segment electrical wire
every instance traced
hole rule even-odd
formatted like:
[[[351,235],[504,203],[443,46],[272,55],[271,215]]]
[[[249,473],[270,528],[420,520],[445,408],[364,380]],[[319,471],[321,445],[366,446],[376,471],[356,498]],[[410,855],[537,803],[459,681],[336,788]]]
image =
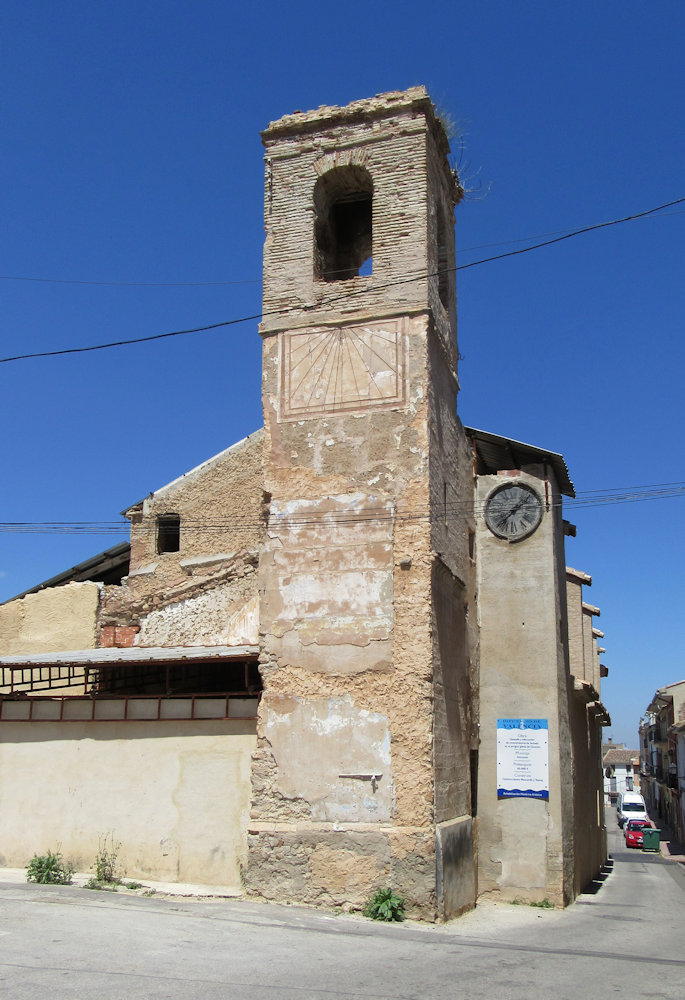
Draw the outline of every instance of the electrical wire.
[[[423,272],[380,284],[372,285],[328,298],[326,304],[329,305],[361,295],[366,296],[388,288],[424,280],[522,254],[561,242],[589,232],[643,218],[685,202],[685,196],[647,210],[617,219],[586,226],[524,248],[517,249],[450,268],[444,268],[434,272]],[[290,308],[268,311],[197,327],[77,348],[68,348],[52,351],[28,353],[0,358],[0,364],[10,363],[22,360],[51,357],[70,354],[84,353],[148,342],[212,330],[279,315],[286,315]]]
[[[257,284],[261,283],[261,278],[221,280],[147,282],[143,281],[123,281],[80,279],[48,278],[35,276],[15,275],[0,275],[0,281],[32,282],[36,283],[110,287],[157,288],[177,288],[212,287]],[[456,248],[455,253],[458,255],[471,252],[551,237],[570,236],[576,231],[567,229],[529,235],[522,237],[465,247]],[[309,258],[305,255],[289,258],[289,260],[305,260]],[[664,213],[662,217],[685,214],[681,212]],[[607,225],[616,223],[603,223]]]
[[[358,511],[352,510],[310,511],[282,514],[272,510],[268,525],[268,530],[307,528],[325,525],[355,525],[372,523],[407,523],[433,519],[460,520],[471,514],[477,517],[484,512],[485,502],[462,501],[420,505],[404,510],[388,503]],[[577,510],[685,496],[685,481],[623,488],[589,491],[572,498],[557,497],[548,504],[550,509],[563,508],[570,513]],[[132,524],[126,521],[72,522],[0,522],[0,532],[34,534],[103,534],[129,532],[133,535],[147,534],[156,531],[156,523],[152,520],[148,525]],[[264,519],[229,516],[218,521],[182,518],[182,532],[187,533],[198,533],[251,531],[264,526]]]

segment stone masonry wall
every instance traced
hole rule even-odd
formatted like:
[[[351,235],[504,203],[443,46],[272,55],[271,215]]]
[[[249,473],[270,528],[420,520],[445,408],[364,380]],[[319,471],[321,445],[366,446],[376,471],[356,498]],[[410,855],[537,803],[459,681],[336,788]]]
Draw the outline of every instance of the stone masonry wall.
[[[99,627],[132,626],[138,628],[134,644],[144,646],[242,644],[248,639],[257,642],[257,569],[265,522],[262,471],[263,434],[261,430],[146,498],[128,512],[131,522],[131,570],[120,586],[105,587],[99,615]],[[157,552],[157,517],[171,513],[180,516],[180,547],[178,552]],[[240,635],[247,629],[252,636]]]

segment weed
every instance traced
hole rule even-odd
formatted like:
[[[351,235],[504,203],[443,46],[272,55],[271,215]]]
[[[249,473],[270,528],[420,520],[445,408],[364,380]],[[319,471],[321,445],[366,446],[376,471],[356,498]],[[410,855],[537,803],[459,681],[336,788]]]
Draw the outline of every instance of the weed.
[[[543,909],[555,909],[554,905],[548,898],[538,901],[532,901],[523,899],[519,897],[517,897],[510,901],[512,905],[527,905],[531,907]]]
[[[149,888],[141,894],[146,897],[150,897],[154,895],[157,891],[153,888]]]
[[[100,881],[92,876],[85,884],[85,888],[93,890],[116,892],[118,888],[118,883],[111,883]]]
[[[137,890],[143,888],[143,884],[135,881],[123,882],[124,887],[130,890]]]
[[[114,841],[113,832],[99,836],[98,843],[98,849],[95,860],[91,866],[95,874],[91,881],[108,884],[121,884],[120,871],[121,871],[118,856],[122,843]]]
[[[362,911],[363,915],[373,920],[388,921],[401,921],[405,920],[404,907],[404,900],[395,894],[391,888],[378,888],[370,898]]]
[[[68,885],[72,883],[73,865],[65,863],[60,852],[49,851],[44,855],[34,855],[27,868],[27,881],[42,884],[57,884]]]

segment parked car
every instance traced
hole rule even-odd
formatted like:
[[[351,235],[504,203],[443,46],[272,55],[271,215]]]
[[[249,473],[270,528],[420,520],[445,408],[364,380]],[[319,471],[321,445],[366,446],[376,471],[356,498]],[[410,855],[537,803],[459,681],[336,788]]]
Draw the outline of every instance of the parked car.
[[[627,820],[632,819],[648,819],[645,803],[641,793],[627,792],[618,795],[616,815],[618,824],[622,829]]]
[[[643,847],[643,829],[647,827],[651,828],[652,824],[649,820],[641,819],[631,819],[626,822],[624,831],[626,847]]]

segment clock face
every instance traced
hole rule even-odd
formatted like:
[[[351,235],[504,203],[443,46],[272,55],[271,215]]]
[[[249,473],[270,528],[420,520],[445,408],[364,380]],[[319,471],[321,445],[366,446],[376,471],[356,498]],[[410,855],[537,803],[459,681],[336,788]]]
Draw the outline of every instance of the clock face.
[[[404,336],[401,322],[391,320],[381,323],[312,329],[284,334],[281,346],[281,416],[286,419],[299,418],[325,413],[329,414],[404,404],[405,391]]]
[[[531,487],[521,484],[507,484],[497,488],[487,499],[485,509],[485,518],[487,526],[497,537],[513,541],[517,541],[527,537],[535,531],[542,518],[542,502],[539,496]]]

